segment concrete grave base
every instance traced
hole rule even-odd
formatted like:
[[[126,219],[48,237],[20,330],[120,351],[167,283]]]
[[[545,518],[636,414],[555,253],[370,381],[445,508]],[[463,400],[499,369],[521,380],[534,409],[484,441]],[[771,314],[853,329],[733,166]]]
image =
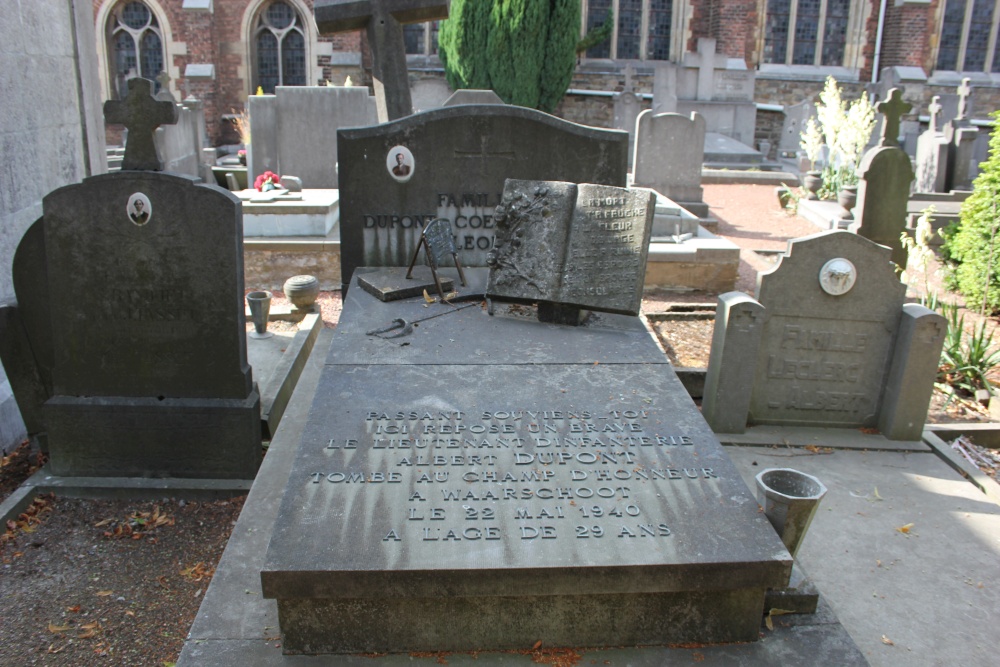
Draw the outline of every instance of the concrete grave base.
[[[369,653],[383,650],[388,645],[407,651],[479,651],[528,649],[541,637],[551,646],[659,645],[692,641],[695,636],[703,643],[745,642],[758,640],[759,620],[763,610],[763,597],[760,590],[746,589],[732,591],[555,596],[493,596],[312,600],[278,600],[278,611],[283,630],[283,651],[289,654]]]
[[[260,461],[260,396],[255,388],[246,399],[204,399],[53,396],[44,407],[48,435],[51,472],[56,475],[81,476],[225,478],[253,479]]]

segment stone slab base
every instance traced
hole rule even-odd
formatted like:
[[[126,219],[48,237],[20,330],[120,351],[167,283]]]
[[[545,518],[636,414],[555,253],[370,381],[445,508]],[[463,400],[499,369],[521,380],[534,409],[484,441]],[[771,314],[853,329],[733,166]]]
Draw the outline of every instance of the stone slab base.
[[[541,637],[549,646],[656,645],[692,642],[706,643],[756,641],[763,607],[763,590],[743,589],[734,591],[520,597],[469,597],[278,600],[278,612],[283,635],[283,652],[290,654],[503,650],[530,650]]]
[[[256,387],[246,399],[170,399],[115,397],[53,397],[44,406],[49,441],[50,469],[54,475],[67,476],[216,478],[221,479],[253,479],[261,460],[260,396]]]

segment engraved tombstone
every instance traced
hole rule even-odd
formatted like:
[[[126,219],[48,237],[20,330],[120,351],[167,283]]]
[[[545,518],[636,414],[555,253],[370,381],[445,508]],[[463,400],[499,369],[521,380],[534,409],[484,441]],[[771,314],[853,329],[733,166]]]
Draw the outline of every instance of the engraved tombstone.
[[[889,249],[850,232],[828,231],[790,241],[788,250],[774,269],[759,276],[756,300],[735,292],[720,296],[715,335],[707,373],[703,413],[717,432],[742,432],[747,424],[803,425],[852,428],[877,428],[890,440],[919,440],[935,378],[946,325],[944,317],[916,304],[904,304],[905,286],[896,276]]]
[[[941,109],[939,96],[934,96],[928,110],[930,118],[928,130],[921,134],[917,143],[916,166],[916,191],[924,193],[939,192],[945,192],[947,173],[949,142],[940,128],[939,117]]]
[[[650,109],[639,114],[637,125],[638,138],[635,147],[633,183],[638,186],[651,188],[699,216],[706,216],[709,208],[703,201],[701,182],[705,140],[705,119],[695,111],[688,116],[671,113],[654,114]]]
[[[243,231],[239,199],[221,188],[197,184],[193,177],[136,170],[92,177],[49,193],[43,200],[43,215],[22,238],[14,262],[14,282],[23,334],[32,351],[44,402],[39,416],[48,434],[51,473],[69,476],[228,478],[252,479],[260,462],[260,400],[247,362],[243,301]],[[125,160],[135,168],[161,169],[151,134],[174,104],[150,99],[126,101],[124,110],[109,102],[106,111],[130,128]],[[131,80],[130,97],[150,87]]]
[[[462,267],[485,267],[496,229],[494,214],[507,178],[602,184],[625,187],[628,137],[624,132],[591,128],[571,123],[537,111],[509,105],[480,105],[442,108],[373,127],[338,130],[338,153],[340,161],[340,207],[342,280],[346,289],[356,267],[407,267],[426,224],[437,218],[447,218],[454,232]]]

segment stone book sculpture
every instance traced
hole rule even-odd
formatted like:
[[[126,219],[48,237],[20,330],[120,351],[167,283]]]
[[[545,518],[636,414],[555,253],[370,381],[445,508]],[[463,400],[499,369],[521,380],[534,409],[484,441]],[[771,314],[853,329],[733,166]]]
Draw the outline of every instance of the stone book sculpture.
[[[494,298],[545,302],[586,309],[633,315],[639,312],[655,203],[655,192],[640,188],[627,189],[603,185],[507,179],[501,202],[496,211],[496,238],[487,259],[490,270],[486,295]]]

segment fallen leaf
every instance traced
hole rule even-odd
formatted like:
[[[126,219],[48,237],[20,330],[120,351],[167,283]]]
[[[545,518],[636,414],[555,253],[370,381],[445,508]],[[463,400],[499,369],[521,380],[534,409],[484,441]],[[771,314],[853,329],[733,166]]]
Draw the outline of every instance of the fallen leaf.
[[[894,646],[894,642],[885,635],[883,634],[881,638],[882,643],[887,645]]]
[[[57,654],[64,650],[69,644],[68,643],[57,649],[53,647],[55,646],[51,644],[48,648],[47,652],[50,654]]]
[[[876,485],[876,487],[874,487],[874,498],[880,501],[884,499],[880,496]]]
[[[765,624],[768,630],[774,630],[772,618],[775,616],[777,616],[795,613],[795,612],[791,610],[787,610],[776,608],[771,608],[765,620]]]
[[[96,595],[101,597],[105,597],[113,595],[113,591],[109,590],[106,590],[102,591],[97,591]]]
[[[423,296],[426,302],[428,303],[432,303],[436,300],[430,296],[425,288],[423,291]]]
[[[80,611],[81,607],[80,605],[75,605],[66,608],[67,612],[73,613],[77,613]]]
[[[135,616],[135,612],[130,610],[126,610],[128,611],[125,611],[125,615],[133,617]]]
[[[540,640],[538,640],[533,646],[532,650],[538,650],[542,645],[542,641]]]
[[[58,626],[51,622],[50,622],[48,626],[48,631],[55,634],[66,632],[72,629],[72,626]]]
[[[895,529],[899,532],[905,534],[909,534],[911,529],[914,525],[913,523],[909,523]]]
[[[80,629],[89,630],[97,628],[100,628],[99,622],[95,621],[90,623],[82,625]]]

